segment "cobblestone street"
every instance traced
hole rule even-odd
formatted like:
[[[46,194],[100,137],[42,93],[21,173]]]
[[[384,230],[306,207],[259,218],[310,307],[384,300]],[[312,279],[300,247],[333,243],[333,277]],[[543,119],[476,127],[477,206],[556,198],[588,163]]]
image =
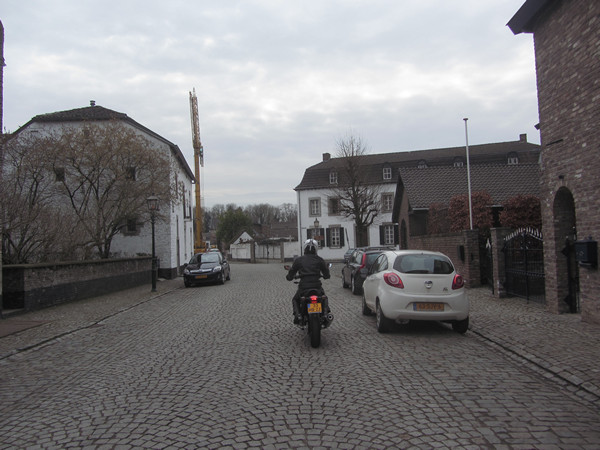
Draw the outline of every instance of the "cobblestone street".
[[[557,448],[600,448],[598,326],[575,323],[576,316],[556,316],[558,320],[573,322],[572,341],[552,344],[543,333],[562,333],[556,322],[541,326],[531,317],[546,317],[542,307],[507,298],[505,304],[530,309],[527,317],[507,307],[496,323],[489,317],[497,306],[478,290],[469,291],[472,302],[472,329],[464,335],[455,334],[448,325],[428,323],[399,327],[390,334],[377,334],[374,317],[362,316],[359,297],[342,288],[337,266],[325,286],[335,318],[331,327],[323,331],[321,348],[312,349],[304,332],[292,325],[291,298],[297,286],[287,281],[281,264],[232,264],[232,280],[223,285],[184,289],[182,280],[159,282],[159,294],[152,297],[147,287],[27,314],[19,318],[41,322],[38,326],[0,338],[0,447],[7,448],[247,448]],[[568,351],[578,341],[588,348],[578,355]]]

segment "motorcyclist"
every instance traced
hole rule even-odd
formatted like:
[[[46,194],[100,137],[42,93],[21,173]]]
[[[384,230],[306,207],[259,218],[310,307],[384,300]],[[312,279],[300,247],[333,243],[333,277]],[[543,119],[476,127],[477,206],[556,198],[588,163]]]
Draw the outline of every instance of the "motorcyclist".
[[[300,310],[300,301],[301,293],[308,289],[318,289],[324,294],[320,278],[329,279],[330,273],[328,264],[317,253],[318,243],[313,239],[309,239],[303,243],[303,255],[296,259],[285,278],[289,281],[293,280],[297,273],[300,279],[297,291],[293,298],[294,324],[300,324],[302,316]],[[329,307],[325,305],[325,312],[329,312]]]

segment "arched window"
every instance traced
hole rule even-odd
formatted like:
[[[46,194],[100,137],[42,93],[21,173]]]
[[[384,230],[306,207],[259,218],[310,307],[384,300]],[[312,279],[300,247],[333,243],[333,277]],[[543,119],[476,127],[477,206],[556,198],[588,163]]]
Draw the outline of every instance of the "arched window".
[[[455,157],[454,159],[453,166],[456,167],[463,167],[464,165],[464,161],[462,157]]]

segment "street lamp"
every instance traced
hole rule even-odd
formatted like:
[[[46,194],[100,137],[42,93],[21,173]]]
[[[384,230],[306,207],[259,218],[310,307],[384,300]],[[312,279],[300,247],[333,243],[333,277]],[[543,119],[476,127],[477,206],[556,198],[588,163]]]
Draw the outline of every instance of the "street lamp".
[[[315,218],[314,222],[314,226],[313,239],[317,240],[318,242],[319,238],[319,228],[320,224],[318,218]]]
[[[153,195],[149,197],[148,196],[147,201],[148,209],[150,212],[152,236],[152,287],[151,292],[156,292],[157,276],[157,261],[155,249],[155,217],[156,213],[159,209],[159,198]]]

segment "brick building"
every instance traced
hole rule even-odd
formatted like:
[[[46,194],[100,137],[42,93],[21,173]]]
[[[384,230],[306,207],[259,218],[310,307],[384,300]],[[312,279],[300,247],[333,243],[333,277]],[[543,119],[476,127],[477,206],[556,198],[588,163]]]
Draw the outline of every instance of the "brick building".
[[[535,51],[540,132],[542,145],[541,186],[546,283],[546,302],[549,310],[556,312],[581,312],[583,321],[600,323],[600,274],[596,266],[579,261],[573,250],[573,242],[586,240],[597,241],[600,236],[600,14],[600,0],[527,0],[507,24],[514,33],[533,33]],[[591,255],[597,259],[597,250],[592,249]]]

